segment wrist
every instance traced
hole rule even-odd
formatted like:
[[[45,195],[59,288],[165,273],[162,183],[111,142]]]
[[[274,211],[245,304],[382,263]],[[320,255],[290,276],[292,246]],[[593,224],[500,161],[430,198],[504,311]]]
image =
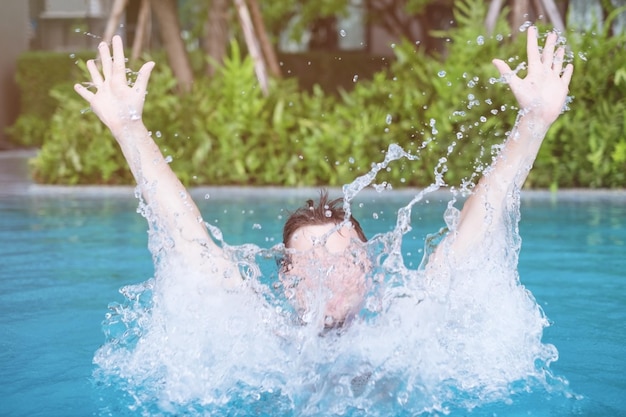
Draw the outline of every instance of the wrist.
[[[148,138],[149,134],[141,118],[135,120],[125,119],[109,125],[108,126],[111,132],[118,142],[129,140],[137,140],[143,138]]]

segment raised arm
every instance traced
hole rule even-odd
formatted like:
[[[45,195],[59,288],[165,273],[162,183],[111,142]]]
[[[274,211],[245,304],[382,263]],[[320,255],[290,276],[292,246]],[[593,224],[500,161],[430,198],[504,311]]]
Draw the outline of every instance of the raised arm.
[[[75,91],[88,102],[94,112],[110,130],[121,148],[142,195],[150,210],[158,227],[162,229],[173,242],[175,251],[184,257],[185,264],[196,265],[197,268],[210,267],[207,278],[236,274],[234,266],[226,259],[222,250],[210,237],[198,208],[185,188],[173,172],[143,123],[142,115],[148,81],[154,65],[153,61],[145,63],[139,71],[134,85],[128,84],[122,41],[118,35],[112,39],[113,54],[112,58],[108,45],[103,42],[98,46],[102,69],[101,74],[93,60],[87,62],[92,85],[98,90],[94,93],[82,84],[75,84]],[[232,282],[236,279],[225,280]]]
[[[453,256],[462,257],[468,256],[468,252],[475,243],[480,241],[490,230],[501,225],[507,199],[515,187],[522,187],[535,160],[543,140],[549,128],[563,110],[567,97],[569,84],[574,67],[569,63],[563,71],[564,50],[562,46],[555,50],[557,33],[549,33],[542,51],[538,48],[536,27],[529,27],[527,38],[528,72],[525,78],[519,78],[504,61],[496,59],[492,62],[509,85],[518,102],[520,110],[516,123],[499,154],[491,166],[485,173],[462,208],[457,228],[451,235]]]

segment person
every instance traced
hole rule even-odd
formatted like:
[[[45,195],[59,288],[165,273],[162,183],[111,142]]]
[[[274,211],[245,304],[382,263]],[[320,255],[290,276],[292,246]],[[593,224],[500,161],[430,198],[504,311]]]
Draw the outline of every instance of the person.
[[[75,84],[75,91],[89,103],[93,111],[110,130],[118,143],[142,194],[160,228],[166,231],[173,244],[173,250],[184,257],[185,264],[208,270],[206,278],[215,289],[237,287],[242,281],[236,265],[212,238],[198,208],[185,188],[174,174],[142,121],[142,115],[149,77],[155,64],[149,61],[141,67],[133,85],[128,84],[122,40],[116,35],[112,40],[112,55],[106,42],[99,45],[101,71],[93,60],[86,62],[92,83]],[[522,79],[502,60],[494,59],[493,63],[512,91],[519,105],[519,116],[503,147],[463,205],[457,224],[445,237],[428,259],[426,274],[443,262],[456,262],[471,256],[471,249],[503,221],[507,196],[524,183],[549,128],[564,109],[573,70],[572,64],[564,65],[564,46],[557,47],[557,33],[548,33],[543,50],[538,47],[538,29],[530,26],[527,35],[528,72]],[[323,293],[323,323],[325,327],[339,326],[358,312],[367,289],[366,275],[371,267],[363,243],[367,239],[357,221],[353,217],[346,218],[339,200],[329,201],[327,194],[322,193],[319,203],[310,201],[286,221],[283,239],[287,254],[281,265],[280,276],[286,295],[303,316],[312,307],[316,294]]]

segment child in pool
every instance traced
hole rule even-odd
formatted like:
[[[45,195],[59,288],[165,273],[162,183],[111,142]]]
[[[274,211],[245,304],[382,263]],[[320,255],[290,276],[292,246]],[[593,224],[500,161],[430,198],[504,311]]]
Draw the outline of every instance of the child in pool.
[[[217,287],[237,287],[242,281],[236,266],[224,253],[221,247],[213,241],[197,207],[189,194],[170,168],[142,121],[142,114],[147,85],[154,63],[145,63],[139,71],[134,85],[128,85],[122,41],[117,35],[112,41],[113,57],[106,42],[99,45],[101,73],[92,59],[86,63],[92,80],[86,85],[76,84],[75,89],[90,105],[93,111],[110,130],[119,144],[145,200],[160,226],[173,241],[175,250],[184,257],[186,264],[212,272],[206,276]],[[536,27],[529,27],[527,37],[528,72],[525,78],[518,77],[503,60],[494,59],[493,64],[508,83],[518,102],[520,112],[518,120],[497,157],[476,186],[462,208],[458,224],[444,239],[447,249],[444,262],[452,262],[471,256],[471,247],[501,223],[507,196],[525,181],[547,131],[563,110],[573,69],[571,63],[563,68],[564,47],[556,47],[557,33],[548,34],[543,50],[539,50]],[[309,202],[307,206],[295,212],[286,222],[283,235],[284,244],[289,253],[281,268],[281,279],[297,309],[306,312],[310,289],[321,281],[331,294],[325,302],[324,320],[327,327],[341,324],[359,310],[366,288],[366,276],[370,266],[361,243],[367,239],[354,217],[345,222],[344,213],[337,201],[328,202],[326,194],[322,193],[319,203]],[[438,248],[429,258],[425,274],[444,259]],[[88,89],[95,86],[95,93]]]

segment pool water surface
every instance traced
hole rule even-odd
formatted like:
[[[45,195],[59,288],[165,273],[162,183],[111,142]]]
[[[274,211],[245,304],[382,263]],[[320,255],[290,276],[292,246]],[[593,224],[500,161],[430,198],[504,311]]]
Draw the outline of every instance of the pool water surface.
[[[132,189],[74,189],[42,187],[27,192],[0,194],[0,355],[2,378],[0,385],[0,416],[37,416],[140,415],[115,387],[105,387],[94,377],[93,355],[104,342],[102,325],[109,303],[124,301],[118,289],[153,277],[153,265],[147,248],[146,221],[137,214]],[[574,191],[551,194],[540,192],[523,192],[520,231],[522,242],[519,269],[522,283],[529,289],[552,323],[544,332],[544,342],[556,345],[560,359],[549,366],[555,375],[567,381],[570,387],[559,392],[536,391],[501,402],[486,403],[471,410],[451,408],[449,415],[626,416],[626,219],[626,192],[579,193]],[[252,242],[267,248],[279,242],[286,209],[294,210],[316,190],[240,190],[216,188],[193,191],[207,222],[220,226],[228,243],[234,245]],[[383,194],[365,193],[363,207],[354,206],[354,212],[368,235],[390,230],[395,222],[396,210],[411,200],[410,190]],[[426,234],[437,231],[443,224],[442,215],[445,203],[434,198],[414,211],[414,230],[405,237],[403,248],[407,265],[416,269]],[[256,415],[253,409],[233,411],[233,415]]]

